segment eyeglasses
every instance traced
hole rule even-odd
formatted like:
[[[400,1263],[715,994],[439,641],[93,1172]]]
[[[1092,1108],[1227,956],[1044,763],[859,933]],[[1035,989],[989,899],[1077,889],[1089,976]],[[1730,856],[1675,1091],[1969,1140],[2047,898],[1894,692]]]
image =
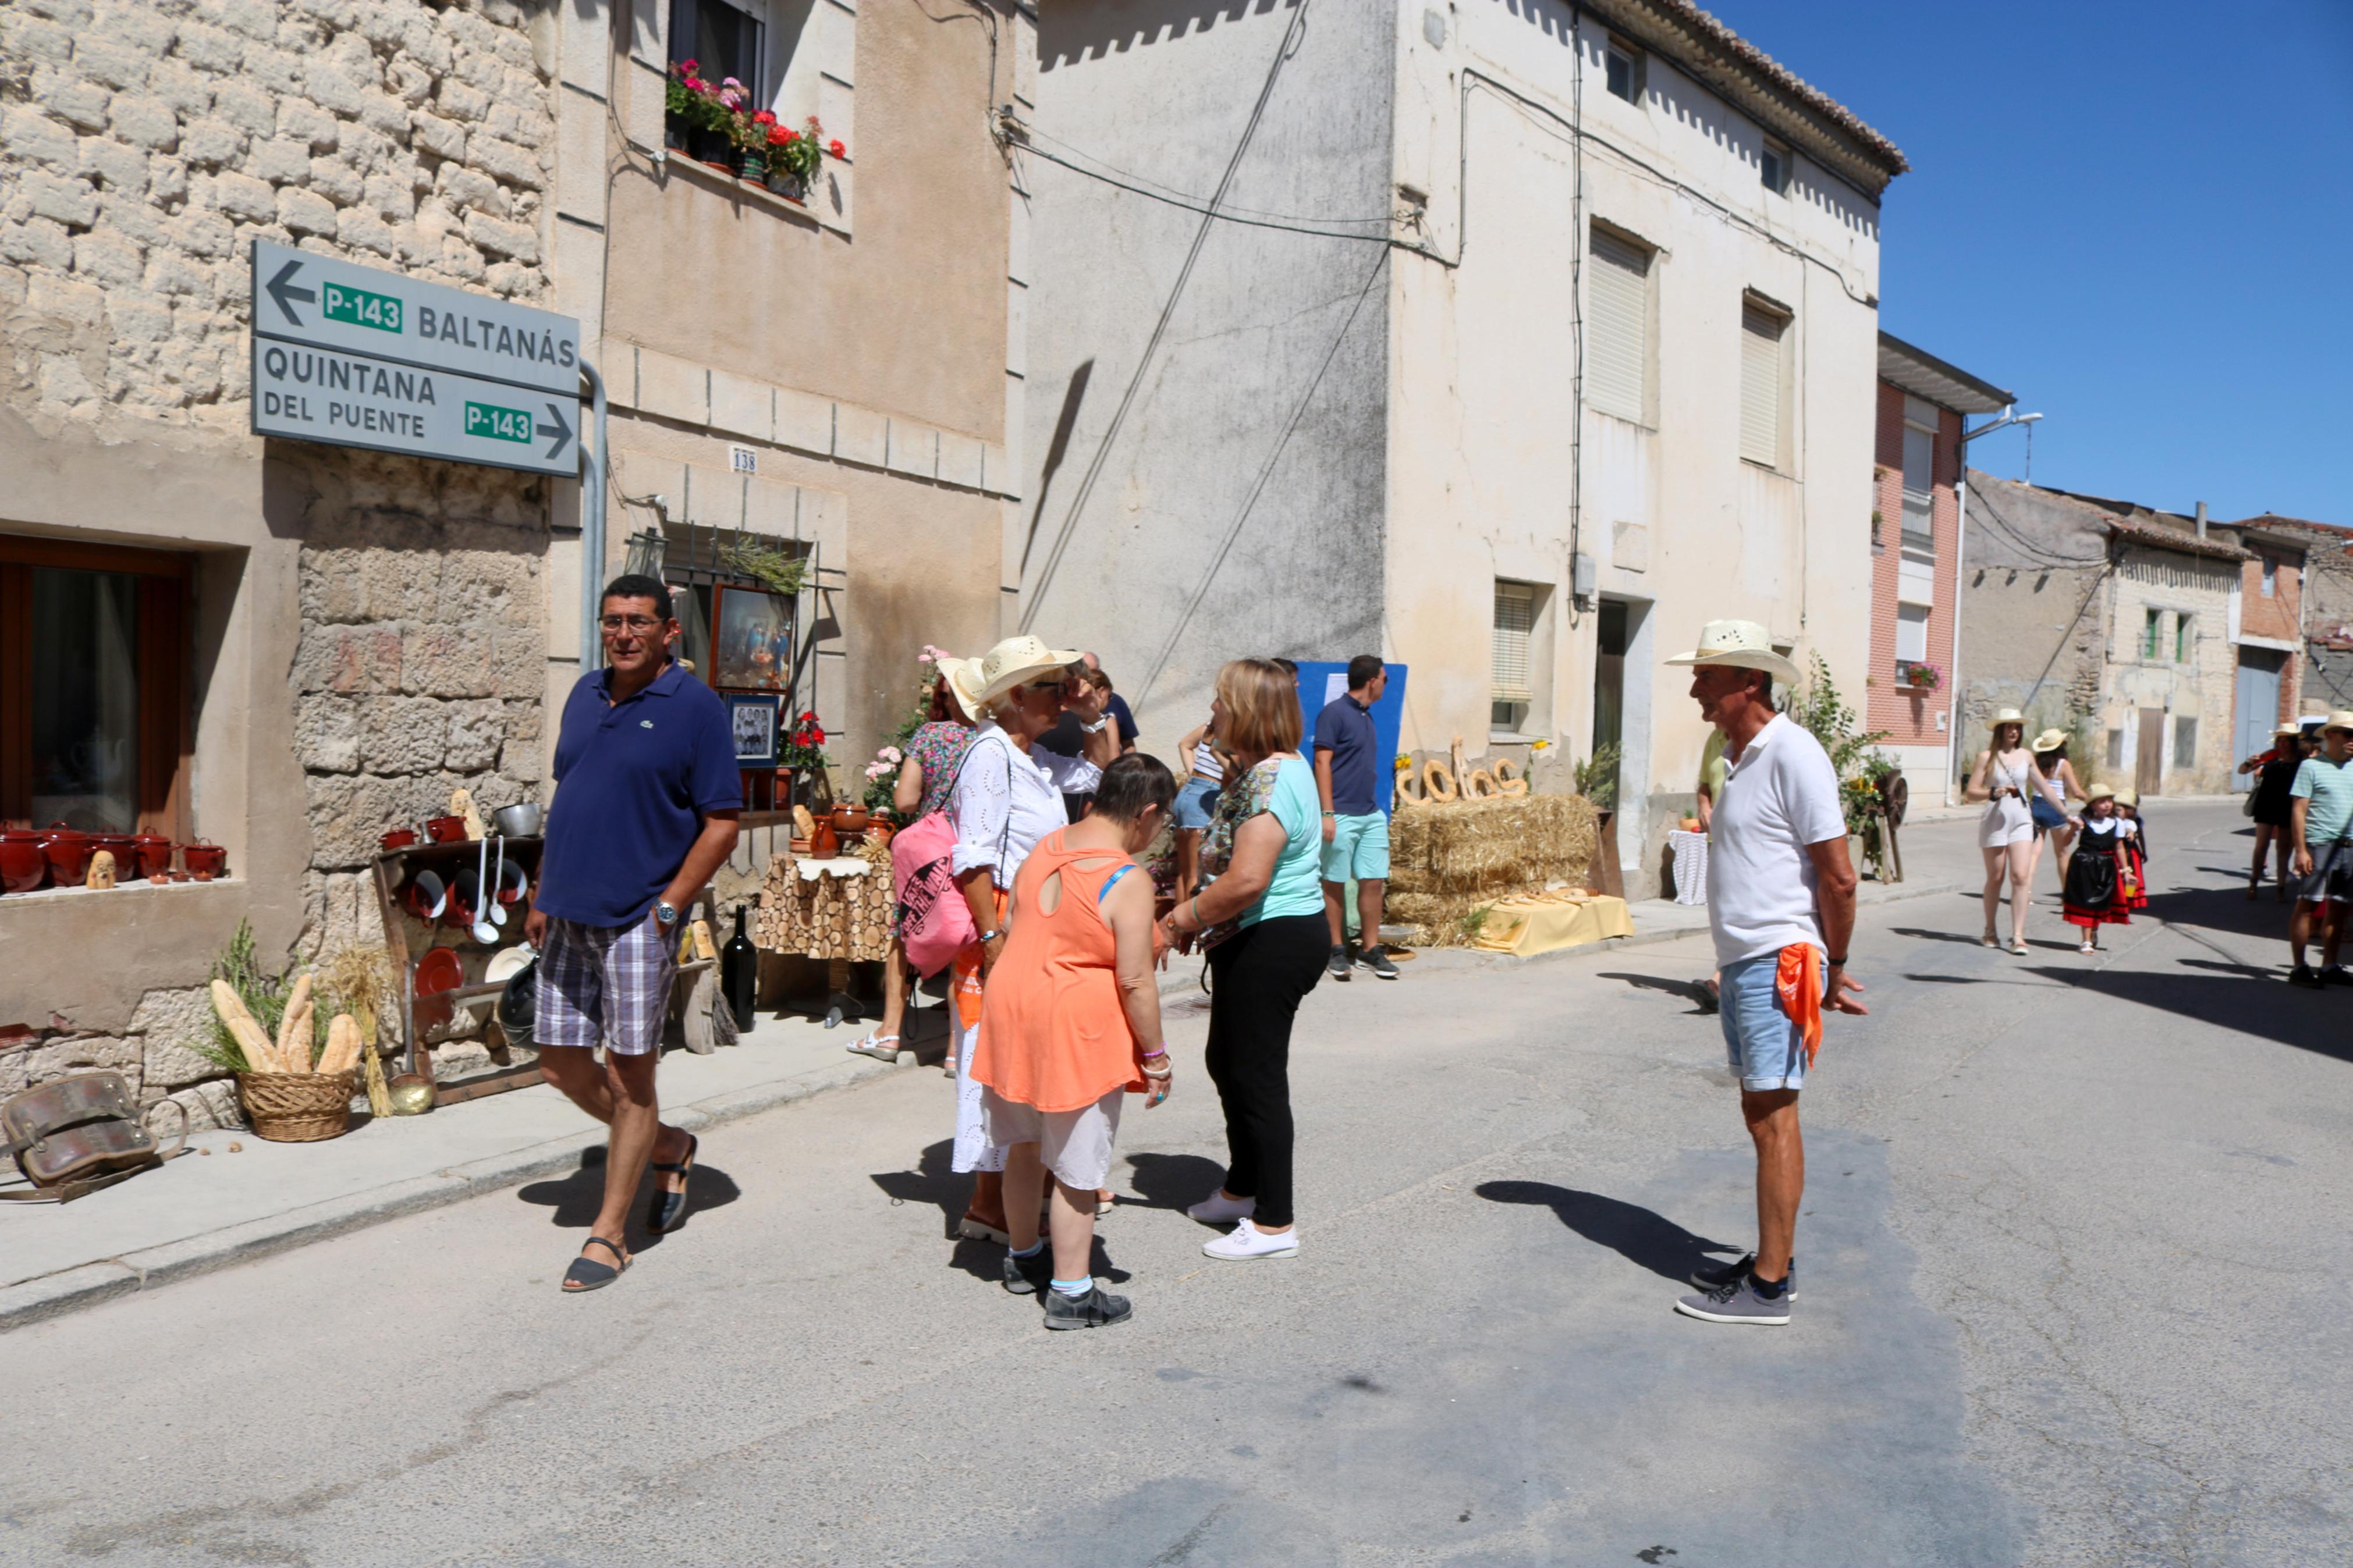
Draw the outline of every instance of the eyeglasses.
[[[1030,682],[1026,689],[1059,697],[1064,695],[1068,689],[1068,683],[1060,680]]]
[[[610,634],[618,634],[625,631],[641,634],[654,630],[665,623],[660,619],[645,616],[606,616],[599,623],[604,632]]]

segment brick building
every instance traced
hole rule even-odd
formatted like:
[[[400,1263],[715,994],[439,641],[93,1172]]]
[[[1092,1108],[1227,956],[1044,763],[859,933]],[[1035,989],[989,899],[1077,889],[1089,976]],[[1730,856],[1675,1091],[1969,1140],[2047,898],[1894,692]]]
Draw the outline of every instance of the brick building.
[[[1958,667],[1958,574],[1961,568],[1963,430],[1966,415],[1994,413],[2010,405],[2013,395],[1883,331],[1878,334],[1878,375],[1872,537],[1871,658],[1866,685],[1865,728],[1887,733],[1883,748],[1895,758],[1922,800],[1941,800],[1954,773],[1951,679]]]

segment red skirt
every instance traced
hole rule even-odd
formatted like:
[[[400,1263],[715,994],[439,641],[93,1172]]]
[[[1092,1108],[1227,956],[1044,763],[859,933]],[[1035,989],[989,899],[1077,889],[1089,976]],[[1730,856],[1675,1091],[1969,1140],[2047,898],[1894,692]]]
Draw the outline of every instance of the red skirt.
[[[2126,925],[2130,923],[2129,914],[2123,908],[2115,906],[2103,910],[2086,910],[2066,902],[2063,907],[2063,918],[2066,922],[2088,929],[2105,924]]]
[[[2124,902],[2125,907],[2130,910],[2143,910],[2148,906],[2146,884],[2145,859],[2136,842],[2127,841],[2125,850],[2129,868],[2130,895]]]

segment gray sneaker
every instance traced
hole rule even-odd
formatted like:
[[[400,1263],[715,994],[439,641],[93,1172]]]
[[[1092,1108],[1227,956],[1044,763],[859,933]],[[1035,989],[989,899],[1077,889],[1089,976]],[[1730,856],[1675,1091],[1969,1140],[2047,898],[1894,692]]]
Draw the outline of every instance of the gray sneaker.
[[[1007,1291],[1018,1295],[1040,1294],[1048,1290],[1052,1270],[1051,1244],[1026,1258],[1018,1258],[1008,1249],[1002,1262],[1001,1282]]]
[[[1704,1265],[1694,1269],[1689,1278],[1705,1291],[1714,1291],[1735,1279],[1746,1276],[1755,1263],[1756,1255],[1751,1252],[1728,1264]],[[1792,1256],[1785,1282],[1785,1295],[1793,1300],[1796,1293],[1794,1259]]]
[[[1092,1285],[1086,1296],[1071,1298],[1050,1288],[1039,1291],[1045,1300],[1045,1327],[1050,1330],[1069,1330],[1116,1325],[1132,1318],[1132,1303],[1127,1298],[1108,1293],[1098,1285]]]
[[[1396,980],[1399,972],[1380,945],[1360,950],[1356,961],[1356,967],[1368,971],[1383,980]]]
[[[1710,1322],[1767,1325],[1785,1325],[1790,1321],[1792,1309],[1787,1293],[1769,1300],[1759,1295],[1746,1272],[1714,1290],[1682,1298],[1674,1304],[1676,1312]]]
[[[1332,947],[1328,955],[1326,966],[1327,973],[1335,981],[1345,982],[1350,980],[1350,963],[1347,949],[1344,944]]]

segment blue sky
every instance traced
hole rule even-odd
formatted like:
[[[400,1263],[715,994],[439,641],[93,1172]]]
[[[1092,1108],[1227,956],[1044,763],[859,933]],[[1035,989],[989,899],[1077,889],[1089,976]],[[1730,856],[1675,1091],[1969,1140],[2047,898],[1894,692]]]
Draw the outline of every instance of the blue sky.
[[[1914,167],[1889,187],[1883,213],[1882,327],[2019,395],[2021,411],[2047,415],[2032,434],[2035,481],[2186,511],[2202,498],[2224,520],[2268,510],[2353,525],[2353,0],[2254,0],[2225,8],[2159,0],[1930,5],[1874,0],[1703,0],[1717,16],[1891,138]],[[2024,475],[2025,437],[2007,430],[1973,445],[1972,463],[2004,478]]]

